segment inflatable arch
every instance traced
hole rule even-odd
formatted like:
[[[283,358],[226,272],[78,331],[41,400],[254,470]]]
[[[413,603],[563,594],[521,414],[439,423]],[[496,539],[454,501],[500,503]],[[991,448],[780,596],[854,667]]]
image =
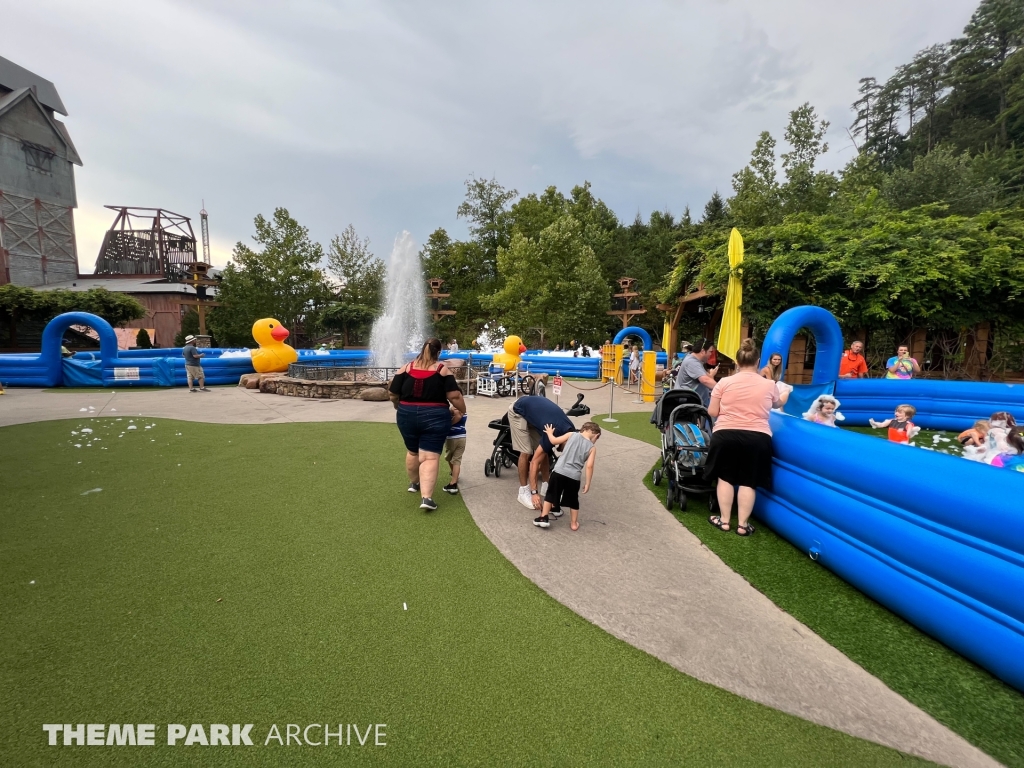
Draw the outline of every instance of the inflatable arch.
[[[646,330],[635,326],[631,326],[623,329],[614,336],[613,344],[620,344],[628,336],[638,336],[642,341],[644,351],[649,351],[654,349],[650,335]]]
[[[16,386],[55,387],[63,384],[63,362],[61,354],[63,335],[72,325],[85,325],[96,331],[100,342],[100,356],[104,361],[116,359],[118,350],[117,339],[109,323],[95,315],[83,312],[70,312],[59,315],[48,323],[43,332],[41,352],[37,354],[27,354],[5,355],[0,358],[0,374],[5,384]]]
[[[795,336],[804,327],[813,333],[817,347],[811,384],[817,385],[830,383],[837,378],[843,349],[843,338],[838,322],[830,312],[820,307],[810,306],[799,306],[783,312],[775,321],[770,328],[763,343],[760,367],[766,366],[771,356],[777,353],[782,355],[783,360],[782,367],[784,371],[787,367],[789,350]]]

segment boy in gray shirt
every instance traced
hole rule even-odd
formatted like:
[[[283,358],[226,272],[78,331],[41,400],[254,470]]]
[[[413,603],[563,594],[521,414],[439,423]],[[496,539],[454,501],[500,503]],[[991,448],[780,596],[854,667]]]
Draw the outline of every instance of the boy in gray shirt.
[[[553,512],[552,508],[570,507],[570,527],[572,531],[578,530],[579,497],[582,475],[586,474],[582,490],[584,494],[589,491],[596,459],[596,443],[601,434],[601,427],[593,422],[585,422],[578,432],[568,432],[556,438],[553,425],[547,424],[544,431],[553,446],[564,445],[562,452],[551,473],[548,489],[544,498],[542,515],[534,520],[535,526],[543,528],[550,527],[550,516],[561,517],[561,511]]]

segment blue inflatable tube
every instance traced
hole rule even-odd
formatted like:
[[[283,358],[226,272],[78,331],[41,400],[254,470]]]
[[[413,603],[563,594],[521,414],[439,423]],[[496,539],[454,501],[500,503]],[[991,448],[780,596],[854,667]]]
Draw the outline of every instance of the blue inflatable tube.
[[[1020,499],[1024,499],[1024,475],[863,435],[823,427],[788,416],[773,414],[773,492],[759,491],[755,513],[783,538],[901,617],[1024,692],[1024,564],[1024,527],[1020,523]]]
[[[1024,528],[1019,519],[1024,490],[1024,474],[837,429],[831,429],[780,414],[773,414],[773,491],[759,490],[755,511],[771,528],[826,567],[898,615],[1024,692]],[[787,352],[794,333],[805,327],[815,332],[818,349],[814,378],[817,386],[833,385],[848,424],[866,423],[868,417],[887,418],[900,403],[911,403],[919,410],[915,422],[930,428],[961,429],[997,410],[1008,410],[1024,421],[1024,386],[918,380],[835,380],[842,340],[836,319],[818,307],[799,307],[781,314],[766,336],[762,364],[772,352]]]
[[[834,391],[849,426],[867,425],[869,418],[880,420],[891,417],[895,408],[904,403],[913,405],[918,410],[912,422],[924,428],[961,431],[970,427],[979,419],[987,419],[996,411],[1007,411],[1013,414],[1018,423],[1024,423],[1024,385],[1013,384],[913,379],[909,381],[877,379],[838,379]]]

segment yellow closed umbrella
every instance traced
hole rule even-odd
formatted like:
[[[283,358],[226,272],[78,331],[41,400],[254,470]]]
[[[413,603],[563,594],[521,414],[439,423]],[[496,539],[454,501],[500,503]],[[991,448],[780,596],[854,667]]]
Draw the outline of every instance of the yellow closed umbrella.
[[[742,284],[738,270],[743,260],[743,240],[738,230],[733,228],[730,235],[728,250],[730,273],[725,304],[722,317],[722,321],[716,349],[734,361],[740,345],[742,292]]]

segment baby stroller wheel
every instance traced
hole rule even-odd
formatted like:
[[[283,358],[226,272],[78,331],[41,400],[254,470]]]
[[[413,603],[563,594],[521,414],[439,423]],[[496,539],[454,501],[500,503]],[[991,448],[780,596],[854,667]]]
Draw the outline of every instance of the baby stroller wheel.
[[[494,465],[491,459],[489,457],[485,462],[484,468],[485,476],[490,477],[490,476],[494,470]]]
[[[687,497],[684,493],[680,491],[678,495],[677,500],[680,511],[685,511],[687,507]]]
[[[666,499],[665,504],[666,509],[670,511],[673,509],[674,499],[674,493],[671,484],[667,491]]]
[[[655,469],[652,476],[653,484],[656,486],[660,485],[663,475],[661,469]]]
[[[502,466],[502,461],[499,457],[499,461],[493,463],[493,473],[496,478],[500,477]]]
[[[505,468],[512,468],[513,464],[513,460],[511,456],[506,453],[503,457],[502,461]]]
[[[534,377],[527,375],[520,380],[520,389],[523,395],[531,395],[534,393],[535,383]]]

